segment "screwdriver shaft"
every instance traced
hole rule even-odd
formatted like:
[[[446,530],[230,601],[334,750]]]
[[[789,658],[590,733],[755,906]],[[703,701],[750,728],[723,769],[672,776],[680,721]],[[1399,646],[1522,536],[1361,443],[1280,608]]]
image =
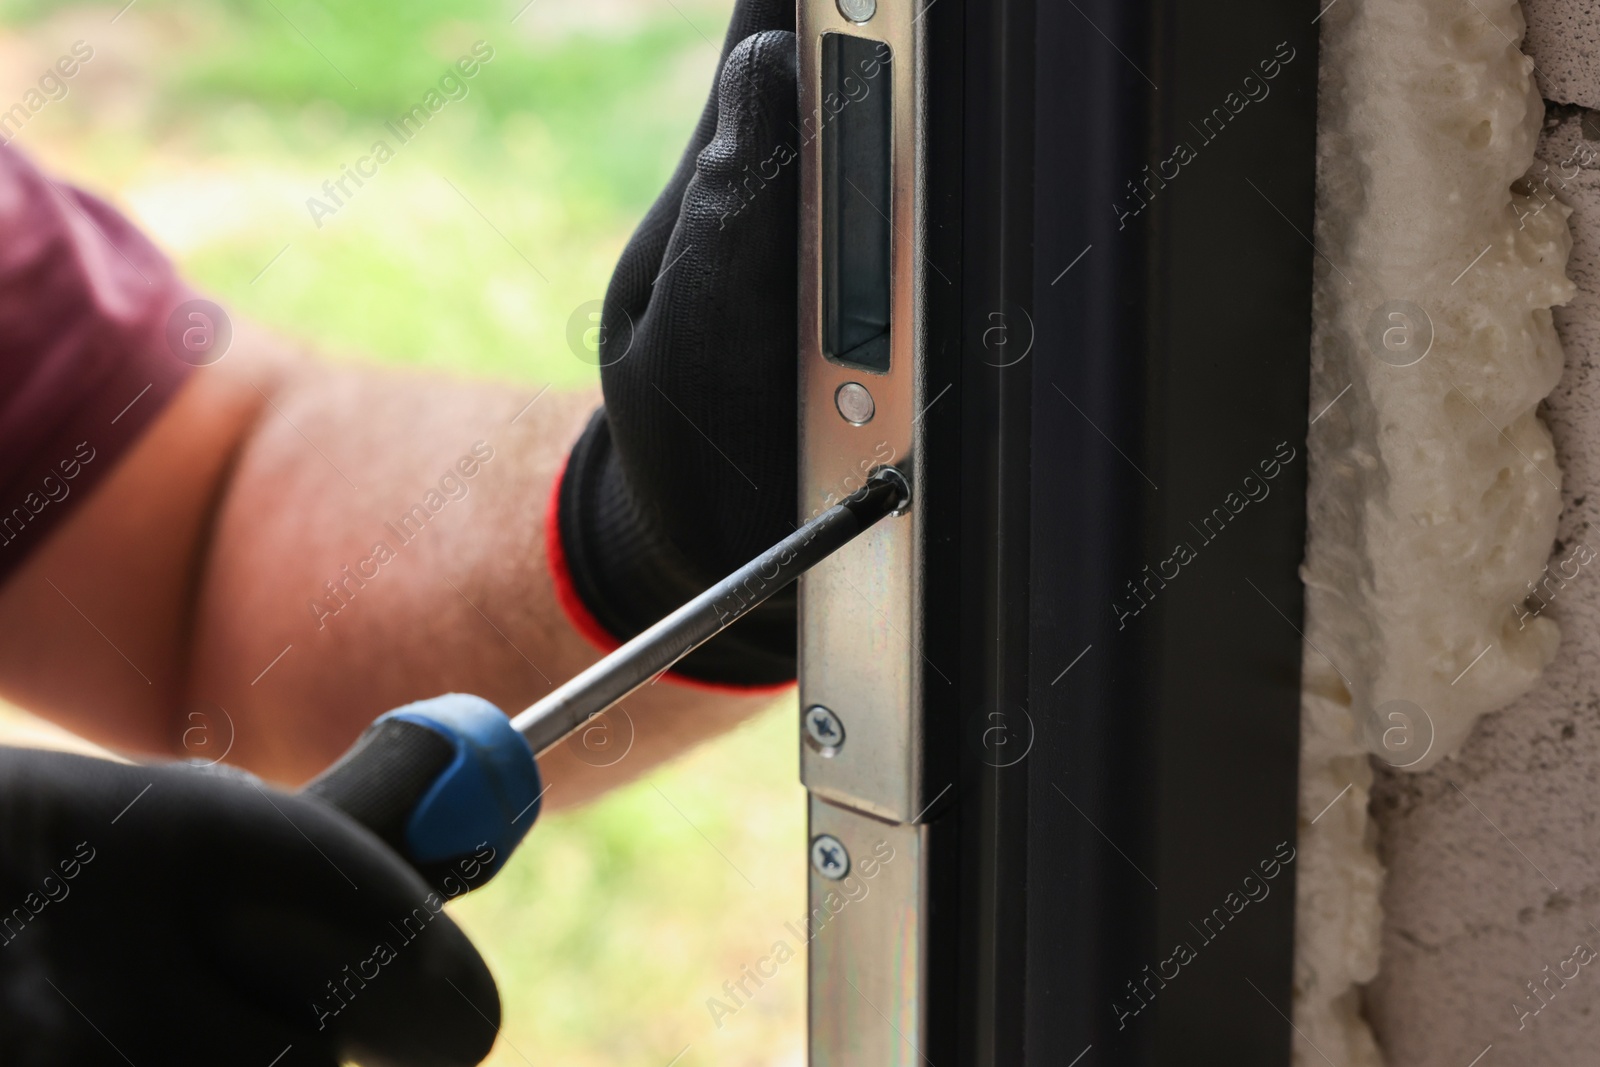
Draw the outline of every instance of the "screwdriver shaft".
[[[812,519],[776,545],[580,673],[513,718],[511,725],[526,738],[534,752],[541,756],[591,719],[631,694],[877,522],[908,503],[910,489],[904,477],[891,467],[877,472],[863,490]]]

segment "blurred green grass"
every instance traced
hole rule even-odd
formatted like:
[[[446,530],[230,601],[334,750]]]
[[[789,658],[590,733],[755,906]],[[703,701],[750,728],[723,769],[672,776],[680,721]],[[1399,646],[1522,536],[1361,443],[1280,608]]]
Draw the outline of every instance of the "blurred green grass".
[[[551,0],[452,3],[286,0],[138,0],[130,7],[0,0],[0,109],[14,101],[77,39],[95,48],[64,100],[35,114],[14,143],[65,178],[108,197],[146,228],[196,283],[230,309],[333,354],[540,385],[589,383],[595,372],[566,347],[567,320],[580,305],[601,296],[619,250],[674,165],[703,104],[730,6],[727,0],[598,0],[562,6]],[[500,977],[506,1022],[491,1063],[623,1067],[707,1064],[788,1065],[803,1062],[804,962],[795,959],[719,1030],[704,1005],[804,912],[804,795],[796,780],[792,696],[751,724],[581,811],[548,815],[492,888],[452,906]],[[496,55],[411,142],[399,146],[383,125],[405,112],[479,39]],[[318,229],[305,202],[385,136],[398,152]]]

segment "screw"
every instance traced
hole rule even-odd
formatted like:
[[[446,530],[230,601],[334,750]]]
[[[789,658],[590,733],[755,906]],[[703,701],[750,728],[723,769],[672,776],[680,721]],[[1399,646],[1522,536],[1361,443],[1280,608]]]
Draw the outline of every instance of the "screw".
[[[875,15],[877,8],[876,0],[837,0],[837,5],[840,12],[846,19],[858,23],[866,23]]]
[[[839,387],[836,393],[836,407],[843,418],[855,425],[863,425],[871,421],[875,413],[875,404],[871,395],[864,386],[856,382],[847,382]]]
[[[808,739],[822,755],[830,757],[837,753],[845,739],[845,732],[839,717],[829,709],[821,705],[814,705],[806,710],[804,717],[804,728]]]
[[[810,857],[813,868],[822,876],[831,880],[843,879],[849,871],[851,865],[849,855],[843,843],[831,834],[821,834],[812,839],[810,850]]]

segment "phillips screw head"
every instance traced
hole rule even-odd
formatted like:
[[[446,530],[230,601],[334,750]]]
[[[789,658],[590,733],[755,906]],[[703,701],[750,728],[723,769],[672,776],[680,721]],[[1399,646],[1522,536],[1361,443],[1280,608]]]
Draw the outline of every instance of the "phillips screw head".
[[[820,834],[813,838],[810,848],[810,858],[813,868],[822,876],[831,880],[838,880],[844,878],[850,870],[850,857],[843,843],[831,834]]]
[[[804,729],[806,738],[815,750],[825,757],[833,757],[845,741],[845,733],[844,728],[838,716],[827,707],[820,705],[812,705],[804,711]]]
[[[866,23],[875,15],[877,8],[877,0],[837,0],[837,5],[840,12],[846,19],[856,23]]]

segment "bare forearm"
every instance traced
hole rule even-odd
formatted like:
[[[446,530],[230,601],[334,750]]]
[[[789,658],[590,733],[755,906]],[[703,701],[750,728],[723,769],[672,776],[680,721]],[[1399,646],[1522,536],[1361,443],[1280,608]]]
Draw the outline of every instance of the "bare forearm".
[[[131,749],[180,752],[185,728],[204,723],[209,756],[231,739],[230,759],[279,781],[303,780],[337,756],[372,717],[393,706],[451,690],[473,691],[514,712],[595,659],[597,653],[566,623],[545,565],[544,512],[552,482],[597,393],[550,391],[528,406],[536,392],[362,369],[335,369],[266,352],[248,352],[191,388],[213,393],[204,406],[180,396],[155,456],[133,455],[104,489],[110,495],[125,481],[123,511],[143,512],[151,486],[176,481],[180,486],[141,530],[123,530],[128,555],[117,568],[104,561],[107,514],[98,494],[0,597],[0,620],[19,607],[82,630],[83,623],[42,578],[77,579],[83,611],[107,632],[101,648],[80,632],[75,663],[95,663],[94,684],[63,684],[73,665],[38,648],[28,685],[13,685],[20,665],[0,663],[14,696],[96,739]],[[559,751],[543,761],[554,804],[580,800],[751,714],[764,700],[691,691],[663,682],[627,704],[637,734],[627,758],[601,769]],[[186,403],[236,419],[200,435]]]
[[[222,510],[199,604],[193,692],[228,708],[238,726],[238,759],[276,777],[294,780],[320,770],[375,714],[411,700],[451,690],[471,691],[515,712],[596,658],[596,652],[566,623],[545,564],[544,509],[567,449],[599,398],[595,392],[548,392],[528,406],[535,392],[342,370],[289,386],[244,449]],[[629,705],[638,736],[628,758],[606,771],[560,756],[545,761],[554,803],[569,801],[635,772],[751,711],[759,703],[659,686]]]

